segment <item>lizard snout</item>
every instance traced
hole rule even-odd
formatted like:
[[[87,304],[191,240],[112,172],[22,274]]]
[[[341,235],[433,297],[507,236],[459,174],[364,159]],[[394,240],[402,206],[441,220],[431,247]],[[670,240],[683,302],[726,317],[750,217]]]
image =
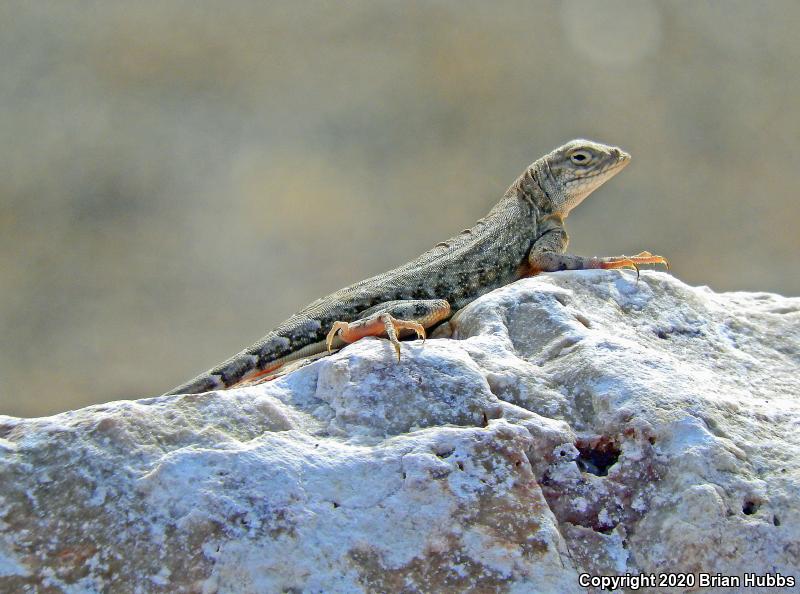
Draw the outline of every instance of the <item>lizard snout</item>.
[[[624,163],[630,161],[631,155],[623,150],[615,148],[611,153],[616,157],[618,161]]]

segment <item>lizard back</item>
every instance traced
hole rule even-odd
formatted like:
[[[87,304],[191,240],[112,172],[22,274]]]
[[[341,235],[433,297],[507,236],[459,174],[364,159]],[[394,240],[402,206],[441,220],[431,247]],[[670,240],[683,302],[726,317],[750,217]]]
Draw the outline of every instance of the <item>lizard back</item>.
[[[485,293],[514,281],[524,275],[527,254],[537,238],[537,208],[531,201],[507,194],[487,215],[470,228],[437,245],[406,264],[341,289],[308,305],[276,327],[256,343],[206,372],[168,392],[172,394],[196,393],[231,386],[257,373],[279,366],[289,361],[321,352],[325,349],[325,336],[335,321],[352,322],[363,312],[384,302],[400,300],[443,299],[449,302],[453,312]]]

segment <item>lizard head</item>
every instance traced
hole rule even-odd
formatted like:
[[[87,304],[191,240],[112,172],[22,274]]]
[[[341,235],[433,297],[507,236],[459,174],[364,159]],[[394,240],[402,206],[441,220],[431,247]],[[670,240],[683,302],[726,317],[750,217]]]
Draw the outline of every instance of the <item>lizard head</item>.
[[[583,139],[577,139],[569,142],[546,155],[533,164],[533,174],[539,185],[551,202],[553,213],[564,218],[593,191],[624,168],[630,162],[630,155],[619,148]]]

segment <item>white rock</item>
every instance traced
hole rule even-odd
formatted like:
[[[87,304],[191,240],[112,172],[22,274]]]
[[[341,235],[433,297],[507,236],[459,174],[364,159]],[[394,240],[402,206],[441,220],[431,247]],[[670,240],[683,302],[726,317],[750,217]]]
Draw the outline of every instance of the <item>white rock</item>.
[[[366,339],[267,384],[224,392],[111,403],[40,419],[0,418],[0,592],[440,592],[444,591],[579,592],[578,574],[705,572],[738,575],[748,572],[800,575],[800,301],[769,294],[727,293],[689,287],[667,274],[604,272],[566,272],[527,279],[484,296],[457,314],[446,330],[454,338],[405,343],[400,364],[385,340]]]

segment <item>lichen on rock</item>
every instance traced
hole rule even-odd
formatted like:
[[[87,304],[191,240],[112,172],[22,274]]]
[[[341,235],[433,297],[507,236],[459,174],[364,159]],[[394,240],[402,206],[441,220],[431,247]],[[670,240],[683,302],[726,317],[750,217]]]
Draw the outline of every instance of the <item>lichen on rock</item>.
[[[435,340],[406,342],[399,364],[386,340],[366,339],[266,384],[219,392],[109,403],[39,419],[0,418],[0,592],[578,592],[578,574],[704,572],[737,575],[750,572],[800,576],[800,299],[761,293],[722,293],[688,286],[665,273],[647,272],[640,277],[619,271],[582,271],[540,275],[488,293],[459,312]]]

